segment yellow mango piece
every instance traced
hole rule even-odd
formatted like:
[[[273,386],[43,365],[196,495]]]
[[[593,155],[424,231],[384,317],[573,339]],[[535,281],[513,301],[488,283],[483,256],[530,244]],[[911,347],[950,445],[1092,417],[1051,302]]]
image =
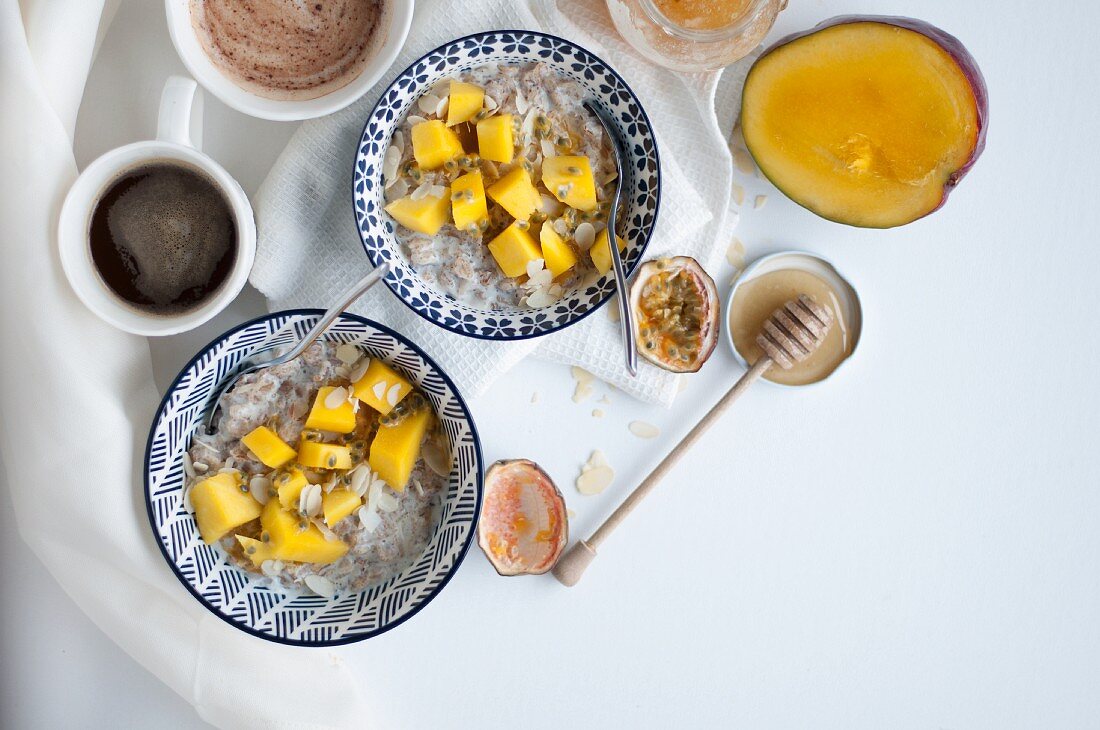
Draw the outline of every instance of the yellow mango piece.
[[[559,156],[545,158],[542,167],[542,181],[550,193],[563,203],[575,209],[588,212],[595,210],[598,205],[593,174],[588,158],[584,156]]]
[[[242,479],[235,473],[226,472],[217,474],[198,483],[191,489],[190,499],[195,511],[195,518],[204,543],[213,544],[231,530],[260,516],[262,507],[251,495]]]
[[[306,428],[345,434],[354,430],[356,425],[356,415],[352,405],[346,398],[334,409],[327,408],[326,401],[329,395],[334,391],[336,387],[326,386],[319,389],[313,405],[304,426]]]
[[[459,137],[440,120],[430,120],[414,125],[411,131],[414,157],[422,170],[431,170],[439,168],[447,161],[465,154]]]
[[[362,499],[352,491],[340,488],[324,494],[322,498],[322,507],[325,523],[331,527],[352,513],[362,505]]]
[[[432,410],[425,408],[408,416],[393,426],[380,426],[371,444],[368,462],[371,468],[395,491],[404,491],[415,463],[419,456],[422,442],[433,417]]]
[[[394,201],[385,206],[385,210],[401,225],[411,230],[431,236],[435,235],[442,226],[449,222],[451,209],[450,200],[450,188],[445,188],[444,194],[438,198],[430,194],[414,201],[410,195]]]
[[[611,253],[608,238],[607,229],[603,229],[597,236],[595,241],[589,251],[590,256],[593,263],[601,275],[606,274],[612,267]],[[621,251],[625,248],[626,244],[622,237],[616,236],[618,249]]]
[[[518,220],[526,220],[537,210],[541,207],[542,201],[541,195],[534,185],[528,172],[521,167],[516,167],[491,185],[488,189],[488,195],[499,204],[514,218]]]
[[[265,465],[272,468],[278,468],[293,460],[296,455],[294,449],[287,444],[272,430],[265,426],[259,426],[241,439],[242,444],[251,451],[254,456]]]
[[[505,275],[511,277],[516,277],[526,274],[528,262],[542,258],[541,250],[527,230],[522,229],[514,222],[488,244],[489,250]]]
[[[460,230],[466,230],[468,226],[476,226],[484,219],[488,217],[485,189],[481,171],[474,171],[461,176],[453,181],[451,188],[451,195],[452,215],[455,226]]]
[[[515,150],[513,134],[513,114],[499,114],[477,122],[477,128],[479,154],[484,159],[507,164],[513,160]]]
[[[353,386],[353,394],[362,402],[373,408],[383,415],[388,414],[414,387],[382,360],[373,358],[364,374]]]
[[[570,245],[555,231],[551,225],[544,225],[541,230],[540,237],[542,256],[546,267],[555,278],[568,271],[574,267],[578,260],[576,253]]]
[[[451,127],[470,120],[481,110],[484,100],[484,90],[476,85],[455,81],[451,81],[449,92],[449,100],[447,126]]]
[[[274,479],[274,485],[277,490],[279,503],[284,507],[290,509],[296,509],[302,489],[308,484],[308,480],[301,470],[295,467],[280,472]]]
[[[299,446],[298,461],[301,465],[309,468],[346,470],[353,466],[349,448],[345,446],[308,441],[302,441]]]
[[[259,567],[266,560],[271,560],[275,559],[275,555],[269,544],[255,539],[240,535],[234,535],[235,538],[243,549],[246,556],[250,559],[254,566]]]
[[[284,509],[273,499],[264,507],[261,519],[262,530],[268,535],[270,550],[275,558],[286,561],[319,564],[327,564],[339,559],[348,551],[348,545],[341,540],[327,540],[317,527],[305,518]]]

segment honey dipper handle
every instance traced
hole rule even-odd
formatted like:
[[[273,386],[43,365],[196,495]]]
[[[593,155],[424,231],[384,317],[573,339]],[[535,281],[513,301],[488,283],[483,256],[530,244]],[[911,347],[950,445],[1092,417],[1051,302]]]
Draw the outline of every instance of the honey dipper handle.
[[[588,540],[581,540],[574,544],[558,562],[553,569],[554,576],[566,586],[576,585],[587,566],[595,559],[597,548],[652,490],[694,444],[724,413],[774,362],[766,356],[757,361],[666,456],[643,481],[596,530]]]

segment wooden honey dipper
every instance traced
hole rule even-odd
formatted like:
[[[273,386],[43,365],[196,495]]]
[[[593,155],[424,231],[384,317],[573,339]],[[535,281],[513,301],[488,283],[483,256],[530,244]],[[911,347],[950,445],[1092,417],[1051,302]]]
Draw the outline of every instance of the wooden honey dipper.
[[[758,379],[775,363],[785,370],[809,357],[821,345],[833,324],[834,316],[830,309],[819,304],[812,297],[802,294],[777,309],[765,323],[756,341],[764,354],[732,387],[670,452],[644,480],[597,529],[588,540],[578,540],[554,566],[553,575],[566,586],[574,586],[597,554],[597,548],[649,493],[665,475],[724,412]]]

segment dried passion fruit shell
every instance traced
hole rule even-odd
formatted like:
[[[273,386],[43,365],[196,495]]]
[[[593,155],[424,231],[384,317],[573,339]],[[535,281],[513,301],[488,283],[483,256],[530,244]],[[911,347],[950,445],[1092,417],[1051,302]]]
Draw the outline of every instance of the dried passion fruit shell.
[[[486,472],[484,483],[485,496],[478,527],[478,544],[498,573],[503,576],[545,573],[554,566],[568,541],[568,524],[563,496],[548,475],[534,462],[524,459],[496,461]]]
[[[677,373],[697,372],[710,356],[717,342],[719,327],[719,311],[716,288],[712,279],[693,257],[680,256],[653,260],[641,266],[630,291],[637,349],[642,356],[662,368]]]

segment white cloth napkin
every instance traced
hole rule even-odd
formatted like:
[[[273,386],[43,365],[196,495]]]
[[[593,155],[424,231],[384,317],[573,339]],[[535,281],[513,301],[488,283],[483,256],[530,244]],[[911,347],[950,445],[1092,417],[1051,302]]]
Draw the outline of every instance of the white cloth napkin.
[[[638,94],[657,131],[662,163],[662,200],[658,224],[646,255],[691,254],[712,272],[720,262],[738,215],[729,209],[733,166],[726,141],[748,63],[727,70],[728,83],[723,84],[721,125],[714,109],[719,74],[680,75],[644,61],[615,33],[603,0],[420,0],[408,42],[392,68],[369,94],[343,112],[301,125],[259,190],[255,203],[259,241],[251,283],[267,296],[272,309],[328,306],[337,294],[355,282],[370,265],[363,254],[349,202],[350,167],[364,122],[381,93],[404,68],[432,48],[469,33],[495,29],[541,29],[576,41],[613,65]],[[420,318],[383,288],[370,292],[351,309],[406,334],[439,361],[467,397],[481,394],[497,377],[528,354],[582,367],[639,399],[669,405],[676,394],[676,377],[644,362],[637,378],[630,378],[623,369],[619,325],[607,316],[614,306],[559,333],[514,343],[486,342],[454,334]]]
[[[125,651],[189,702],[206,721],[225,728],[294,728],[361,727],[369,716],[351,672],[339,660],[340,650],[318,651],[280,646],[250,637],[210,614],[179,584],[162,559],[148,526],[143,498],[142,470],[145,442],[157,401],[146,340],[119,332],[100,322],[81,305],[63,277],[54,238],[60,205],[77,172],[70,140],[102,17],[109,19],[102,0],[25,0],[22,18],[19,0],[0,0],[0,136],[3,140],[0,219],[4,221],[6,265],[0,267],[0,341],[4,342],[0,375],[0,451],[22,536],[73,600]]]

